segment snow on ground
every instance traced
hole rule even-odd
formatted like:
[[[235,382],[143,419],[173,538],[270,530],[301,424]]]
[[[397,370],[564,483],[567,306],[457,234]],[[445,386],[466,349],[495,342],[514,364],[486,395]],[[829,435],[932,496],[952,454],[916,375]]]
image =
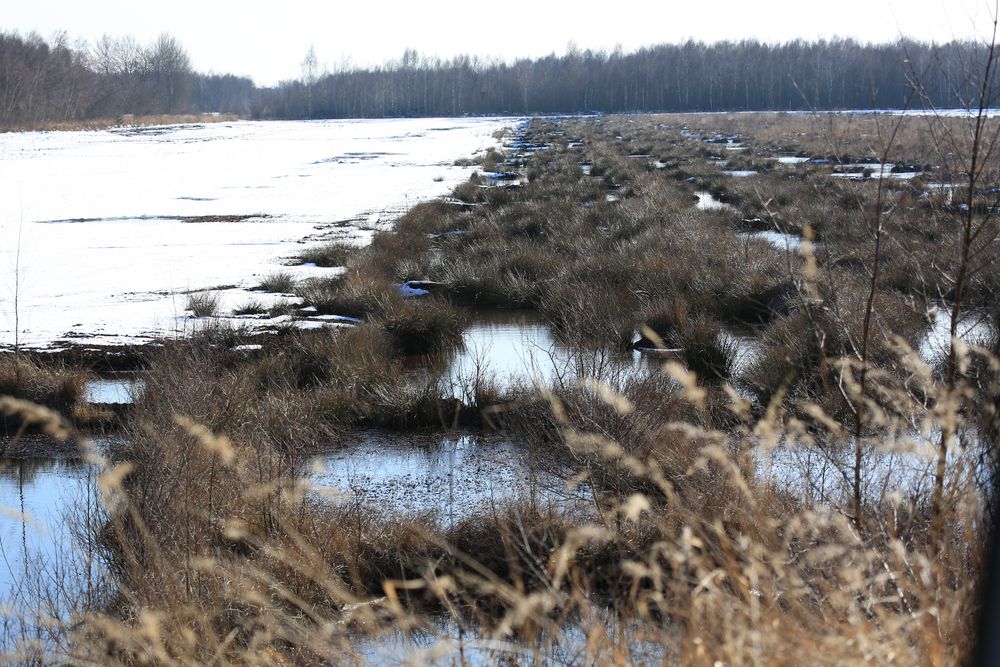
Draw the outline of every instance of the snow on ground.
[[[418,201],[446,194],[473,170],[452,165],[454,161],[497,144],[491,135],[510,119],[396,119],[351,121],[243,122],[86,132],[41,132],[0,134],[0,346],[14,344],[15,295],[21,344],[43,348],[61,340],[107,344],[140,342],[152,336],[182,333],[191,327],[184,313],[188,291],[237,286],[243,292],[268,274],[289,269],[281,262],[322,238],[348,238],[364,242],[372,231]],[[337,269],[294,267],[296,277],[318,276]],[[253,299],[271,303],[257,295],[233,296],[231,288],[223,304]]]

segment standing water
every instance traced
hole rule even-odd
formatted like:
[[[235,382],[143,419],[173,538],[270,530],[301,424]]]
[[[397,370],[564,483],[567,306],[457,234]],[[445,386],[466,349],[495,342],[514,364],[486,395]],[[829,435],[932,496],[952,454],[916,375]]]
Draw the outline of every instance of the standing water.
[[[84,548],[87,523],[95,520],[97,467],[76,460],[58,459],[20,459],[0,462],[0,605],[9,610],[1,642],[9,647],[12,642],[27,640],[45,642],[45,618],[65,618],[74,606],[85,600],[93,601],[106,587],[106,578],[100,567],[95,547]]]
[[[337,503],[357,504],[406,515],[429,514],[450,522],[461,520],[521,498],[561,505],[585,502],[587,496],[578,489],[568,489],[564,476],[549,467],[536,465],[525,448],[500,438],[458,433],[398,436],[390,433],[370,432],[351,436],[338,444],[338,448],[319,457],[308,479],[316,489]]]
[[[463,333],[463,343],[447,370],[446,381],[452,385],[454,397],[463,398],[479,383],[492,383],[502,391],[520,387],[530,388],[538,384],[545,386],[577,383],[580,378],[596,378],[609,381],[646,374],[651,368],[648,360],[638,353],[624,352],[603,348],[573,348],[558,341],[548,326],[532,313],[520,311],[484,313]]]

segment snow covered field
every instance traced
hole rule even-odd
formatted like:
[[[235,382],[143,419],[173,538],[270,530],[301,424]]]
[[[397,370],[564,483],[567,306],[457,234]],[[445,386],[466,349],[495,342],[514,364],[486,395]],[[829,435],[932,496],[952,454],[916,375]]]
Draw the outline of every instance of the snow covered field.
[[[189,291],[224,287],[222,309],[231,308],[251,298],[246,290],[270,273],[287,270],[302,278],[338,269],[282,266],[282,261],[322,238],[347,237],[362,240],[415,202],[444,194],[473,170],[453,166],[453,161],[498,144],[491,135],[510,119],[411,119],[393,120],[225,123],[87,132],[16,133],[0,134],[0,346],[14,344],[15,295],[18,303],[20,343],[34,347],[58,346],[63,341],[109,344],[138,342],[191,329],[184,312]],[[266,305],[270,299],[253,295]]]

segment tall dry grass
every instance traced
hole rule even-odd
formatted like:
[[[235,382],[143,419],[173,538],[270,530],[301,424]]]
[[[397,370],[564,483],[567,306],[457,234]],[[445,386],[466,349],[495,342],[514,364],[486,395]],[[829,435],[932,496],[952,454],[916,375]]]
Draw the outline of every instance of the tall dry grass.
[[[742,425],[723,434],[706,421],[705,390],[683,368],[670,366],[670,377],[684,388],[668,405],[651,406],[652,392],[632,390],[633,397],[590,384],[587,410],[569,403],[586,397],[550,395],[547,404],[557,446],[586,462],[592,505],[583,515],[523,500],[444,528],[430,519],[405,519],[352,503],[333,505],[314,495],[277,452],[250,434],[232,440],[180,416],[135,438],[126,462],[110,468],[101,481],[113,512],[100,537],[120,583],[113,611],[86,616],[66,638],[66,659],[120,664],[221,661],[225,663],[328,662],[366,664],[365,650],[420,628],[446,657],[483,649],[495,659],[548,660],[555,643],[589,661],[761,664],[963,664],[973,644],[979,579],[985,551],[984,492],[972,461],[984,442],[964,428],[949,477],[946,532],[934,535],[927,498],[891,485],[866,497],[861,528],[856,528],[836,482],[823,494],[797,493],[756,470],[773,447],[821,454],[844,444],[844,428],[812,408],[812,426],[777,408],[760,420],[747,416],[737,397],[731,405]],[[958,411],[910,400],[881,415],[901,431],[909,422],[968,419]],[[941,397],[929,369],[903,350],[903,362],[927,380],[922,397]],[[869,439],[874,454],[902,444],[882,435]],[[657,429],[608,427],[629,420]],[[903,455],[918,470],[921,455],[918,449]],[[927,445],[927,436],[911,435],[918,445]],[[865,474],[885,474],[873,465]]]

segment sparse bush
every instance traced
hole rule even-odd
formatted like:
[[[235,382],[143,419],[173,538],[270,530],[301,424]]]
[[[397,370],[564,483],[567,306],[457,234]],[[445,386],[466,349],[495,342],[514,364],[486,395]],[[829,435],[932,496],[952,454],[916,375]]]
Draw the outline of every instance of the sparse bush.
[[[485,195],[484,191],[477,180],[470,179],[470,180],[456,187],[452,193],[455,198],[460,201],[473,204],[477,203],[481,203],[485,201]]]
[[[285,302],[287,303],[276,303],[271,305],[266,311],[269,318],[287,317],[293,315],[298,310],[298,306],[296,304]]]

